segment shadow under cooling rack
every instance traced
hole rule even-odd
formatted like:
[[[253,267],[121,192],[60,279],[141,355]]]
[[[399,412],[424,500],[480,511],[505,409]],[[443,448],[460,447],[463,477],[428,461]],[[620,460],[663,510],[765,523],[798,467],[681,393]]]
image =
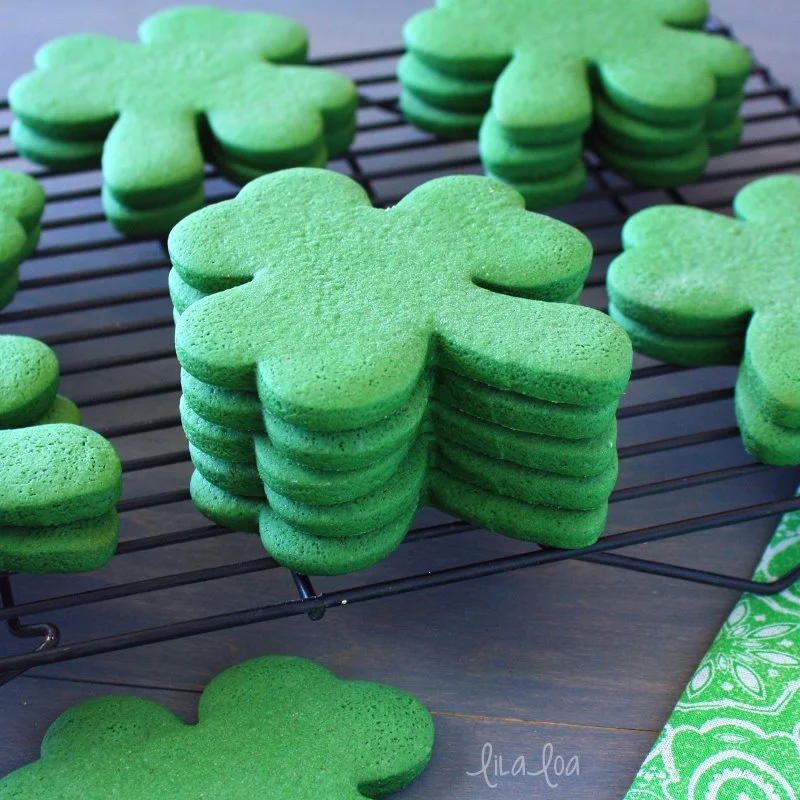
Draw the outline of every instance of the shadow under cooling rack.
[[[100,172],[57,174],[19,160],[8,139],[9,110],[0,107],[0,162],[32,173],[44,183],[48,196],[41,247],[24,266],[18,299],[0,318],[0,332],[31,334],[56,347],[62,366],[62,390],[82,407],[85,423],[113,440],[123,459],[126,486],[120,503],[121,543],[113,562],[98,572],[80,576],[0,576],[0,617],[19,641],[19,651],[0,658],[0,683],[32,667],[296,615],[319,619],[327,609],[569,559],[676,578],[734,590],[774,594],[800,578],[800,566],[768,583],[756,583],[698,562],[693,548],[685,565],[618,551],[703,532],[723,533],[800,508],[794,493],[798,472],[754,463],[741,447],[732,408],[733,368],[679,368],[636,357],[632,382],[619,412],[620,480],[613,497],[607,533],[596,545],[572,552],[542,548],[492,535],[430,510],[420,515],[404,546],[384,563],[362,573],[317,581],[320,592],[306,576],[289,574],[263,553],[257,538],[232,532],[203,520],[191,504],[187,489],[191,466],[177,411],[180,390],[166,277],[169,266],[161,241],[131,241],[113,233],[100,211]],[[735,191],[759,175],[800,170],[800,111],[785,88],[760,64],[747,83],[744,141],[737,151],[712,160],[706,175],[696,184],[666,191],[636,188],[586,155],[589,178],[581,200],[551,213],[583,230],[592,239],[597,257],[582,300],[586,305],[605,308],[605,269],[619,249],[620,227],[631,213],[657,203],[688,203],[728,214]],[[330,165],[363,183],[377,205],[391,205],[420,183],[442,174],[481,172],[475,142],[446,142],[407,126],[398,111],[394,68],[400,49],[317,60],[349,73],[360,86],[358,137],[350,152]],[[211,203],[234,195],[237,189],[210,170],[206,188]],[[117,601],[152,596],[168,598],[145,614],[121,610]],[[192,591],[195,613],[178,615],[168,600],[180,591]],[[236,591],[248,577],[260,581],[254,590]]]

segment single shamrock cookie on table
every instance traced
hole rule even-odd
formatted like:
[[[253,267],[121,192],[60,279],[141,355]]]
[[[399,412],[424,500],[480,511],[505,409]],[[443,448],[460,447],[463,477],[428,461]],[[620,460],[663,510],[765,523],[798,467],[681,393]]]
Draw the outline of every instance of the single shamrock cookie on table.
[[[631,372],[631,344],[623,329],[602,313],[575,304],[591,264],[591,245],[580,232],[561,222],[525,211],[523,198],[509,186],[484,177],[456,176],[429,181],[390,209],[374,208],[364,189],[345,175],[317,169],[294,169],[264,177],[243,188],[238,197],[195,213],[174,228],[168,242],[173,268],[169,285],[177,313],[176,348],[183,369],[181,414],[196,471],[191,484],[192,498],[204,513],[221,524],[260,533],[266,549],[282,564],[303,573],[336,574],[366,567],[391,553],[402,541],[418,508],[428,503],[504,534],[563,548],[594,542],[603,530],[608,499],[617,477],[615,409]]]
[[[777,464],[800,464],[800,319],[796,310],[800,284],[800,176],[788,175],[760,179],[741,190],[733,201],[737,219],[691,207],[669,206],[650,208],[632,217],[623,229],[624,253],[611,264],[607,278],[611,315],[627,329],[638,351],[662,360],[682,364],[741,363],[736,388],[737,417],[746,448],[760,461]]]
[[[80,413],[72,402],[58,394],[59,368],[55,354],[43,343],[27,337],[4,335],[0,337],[0,571],[31,572],[77,572],[98,568],[109,560],[116,549],[118,524],[115,506],[120,493],[121,466],[114,448],[101,435],[80,426]]]
[[[586,143],[610,166],[627,179],[647,186],[673,186],[698,178],[710,156],[736,147],[743,127],[738,114],[751,61],[748,52],[735,42],[700,30],[708,17],[707,0],[502,0],[490,4],[479,0],[438,0],[436,7],[415,15],[405,26],[404,37],[408,52],[397,67],[402,90],[400,105],[407,118],[417,126],[448,138],[478,138],[485,171],[517,186],[531,208],[549,207],[578,197],[587,179],[580,154]]]
[[[36,248],[40,234],[40,222],[45,202],[44,190],[35,180],[26,174],[7,170],[0,170],[0,310],[13,299],[19,282],[19,266]]]
[[[9,100],[16,118],[10,135],[19,151],[31,160],[59,168],[81,168],[102,162],[104,212],[120,231],[131,235],[165,233],[182,217],[203,205],[204,164],[208,160],[233,179],[242,183],[272,170],[301,165],[321,166],[348,147],[355,133],[356,89],[351,80],[336,72],[303,65],[307,48],[307,31],[290,19],[262,12],[235,13],[213,8],[195,6],[159,12],[141,23],[139,44],[97,35],[69,36],[52,41],[36,52],[36,70],[18,79],[10,89]]]
[[[156,702],[130,696],[110,696],[86,701],[65,712],[52,725],[43,739],[40,759],[0,779],[0,800],[35,800],[54,797],[54,786],[61,800],[164,798],[168,800],[286,798],[294,800],[361,800],[386,797],[412,783],[425,769],[433,752],[434,728],[430,713],[418,700],[401,690],[379,683],[342,680],[315,662],[287,656],[269,656],[246,661],[228,669],[209,682],[199,699],[198,722],[190,726]]]

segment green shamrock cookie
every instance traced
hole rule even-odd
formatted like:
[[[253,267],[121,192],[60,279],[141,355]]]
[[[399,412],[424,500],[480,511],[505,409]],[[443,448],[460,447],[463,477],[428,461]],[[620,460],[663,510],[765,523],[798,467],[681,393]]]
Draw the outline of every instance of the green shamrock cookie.
[[[321,170],[299,169],[273,174],[247,185],[236,198],[193,214],[173,230],[168,243],[174,267],[184,281],[201,292],[218,293],[192,304],[177,321],[176,348],[184,369],[201,381],[225,388],[257,391],[266,410],[291,423],[318,430],[340,430],[374,423],[406,404],[426,368],[435,365],[501,388],[559,403],[597,405],[617,400],[627,384],[630,354],[626,335],[605,316],[589,308],[547,301],[571,297],[582,287],[591,259],[591,247],[580,233],[558,221],[526,212],[520,195],[511,188],[487,178],[456,176],[435,180],[415,190],[391,210],[374,209],[365,191],[350,178]]]
[[[0,310],[11,301],[16,291],[19,281],[18,269],[23,260],[31,254],[37,246],[40,234],[39,225],[45,202],[45,195],[41,186],[32,178],[26,174],[7,170],[0,170]]]
[[[0,428],[13,428],[31,424],[48,410],[55,399],[60,377],[58,360],[54,352],[45,344],[32,338],[12,335],[0,335]]]
[[[119,460],[111,444],[98,434],[79,426],[80,413],[71,401],[56,394],[59,381],[58,361],[50,348],[36,340],[20,336],[2,335],[0,339],[0,571],[33,572],[78,572],[96,568],[107,562],[116,548],[118,523],[115,506],[120,493],[121,469]]]
[[[431,756],[434,734],[432,717],[419,701],[399,689],[376,683],[340,680],[326,669],[310,661],[286,656],[267,656],[230,667],[207,686],[200,699],[197,724],[188,725],[157,703],[130,696],[112,696],[87,701],[65,712],[54,722],[43,739],[40,759],[0,780],[0,800],[54,800],[130,800],[147,797],[173,800],[283,798],[295,800],[354,800],[386,797],[411,783],[423,772]]]
[[[468,510],[476,520],[497,523],[495,530],[557,546],[579,546],[595,540],[603,528],[607,498],[616,477],[614,408],[627,383],[631,357],[629,337],[604,314],[574,304],[590,265],[592,251],[585,237],[565,224],[525,211],[523,198],[509,186],[485,177],[455,176],[429,182],[388,210],[374,208],[363,188],[347,177],[323,170],[297,169],[269,175],[246,186],[237,198],[195,213],[175,227],[168,241],[174,272],[170,285],[183,310],[177,321],[176,348],[184,371],[182,415],[197,472],[191,483],[195,503],[217,521],[254,530],[257,517],[264,546],[282,564],[316,574],[333,574],[363,567],[395,549],[416,509],[430,497],[451,514]],[[490,460],[491,486],[482,484]],[[474,411],[511,428],[470,415]],[[493,461],[515,461],[519,470]]]
[[[8,98],[20,124],[11,133],[23,154],[61,168],[73,159],[82,165],[92,157],[91,143],[102,142],[102,164],[105,183],[104,204],[108,216],[124,231],[139,233],[167,231],[178,219],[201,205],[205,155],[241,181],[286,166],[323,162],[348,146],[354,134],[356,91],[351,80],[335,72],[301,65],[308,45],[305,29],[287,18],[265,13],[234,13],[206,7],[185,7],[161,12],[145,20],[139,28],[140,44],[96,35],[71,36],[52,41],[36,53],[36,70],[15,81]]]
[[[657,122],[678,122],[702,117],[712,98],[738,93],[749,71],[750,57],[744,48],[729,40],[692,29],[704,24],[708,10],[705,0],[508,0],[502,3],[487,3],[482,0],[440,0],[437,7],[414,16],[405,27],[404,37],[409,50],[436,70],[465,78],[496,79],[492,102],[493,113],[511,136],[515,132],[528,141],[561,141],[587,131],[592,117],[592,80],[596,79],[605,94],[621,109],[632,115]]]
[[[648,209],[634,216],[623,229],[625,251],[609,268],[608,285],[612,314],[629,330],[637,350],[680,363],[725,363],[743,356],[737,387],[737,412],[746,445],[754,456],[769,463],[800,464],[800,323],[797,312],[797,296],[800,289],[800,176],[777,176],[756,181],[739,192],[734,203],[737,219],[694,208],[671,206]]]

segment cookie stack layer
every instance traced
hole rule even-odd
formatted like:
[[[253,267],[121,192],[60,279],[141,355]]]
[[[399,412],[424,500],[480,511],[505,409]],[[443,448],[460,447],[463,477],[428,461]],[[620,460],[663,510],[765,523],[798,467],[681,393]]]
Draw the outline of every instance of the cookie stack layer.
[[[0,170],[0,310],[11,301],[19,284],[19,266],[35,249],[38,243],[40,234],[40,222],[45,202],[45,193],[41,186],[32,178],[25,174],[8,170]]]
[[[178,317],[176,349],[183,368],[181,414],[196,471],[190,487],[196,504],[212,519],[239,530],[258,530],[267,549],[282,565],[311,574],[338,574],[372,565],[400,545],[418,508],[429,504],[500,533],[553,546],[578,547],[594,541],[603,530],[609,496],[617,476],[615,409],[630,370],[630,345],[623,331],[603,314],[573,305],[591,263],[591,249],[582,234],[553,220],[525,213],[520,195],[488,178],[447,178],[424,185],[389,212],[372,208],[362,189],[344,176],[321,171],[295,170],[255,181],[234,200],[190,216],[170,236],[171,293]],[[508,285],[515,293],[546,296],[548,302],[494,293],[465,277],[474,269],[486,272],[485,286]],[[440,344],[423,345],[434,332]],[[252,269],[254,279],[240,283]]]
[[[72,402],[57,394],[59,371],[55,355],[46,345],[33,339],[16,336],[0,336],[0,571],[33,572],[78,572],[97,568],[107,562],[116,549],[118,524],[115,506],[120,493],[121,473],[119,460],[112,446],[100,435],[80,426],[80,413]]]
[[[309,40],[303,27],[289,19],[266,13],[234,13],[212,8],[194,7],[162,11],[141,23],[138,44],[93,34],[56,39],[37,51],[36,70],[18,79],[11,88],[8,99],[16,117],[10,133],[18,152],[35,162],[59,169],[103,168],[103,209],[113,225],[128,236],[167,233],[175,223],[204,204],[203,184],[205,163],[211,163],[230,179],[243,184],[270,171],[295,166],[324,166],[329,158],[346,150],[355,135],[356,88],[350,79],[332,71],[304,65]]]
[[[788,175],[762,179],[742,188],[733,201],[737,219],[695,208],[671,206],[654,207],[633,215],[623,229],[624,253],[613,261],[608,272],[609,311],[626,328],[637,351],[662,360],[680,364],[740,364],[735,393],[736,414],[746,449],[759,460],[769,464],[800,464],[800,330],[796,300],[800,286],[800,176]]]
[[[415,16],[404,29],[408,52],[399,63],[400,109],[413,125],[448,138],[479,138],[481,159],[487,173],[515,185],[531,208],[546,208],[574,200],[582,191],[587,177],[581,154],[586,144],[621,176],[643,186],[668,187],[694,181],[701,175],[710,156],[736,147],[743,131],[739,115],[750,59],[745,50],[735,43],[697,31],[677,30],[664,23],[694,28],[704,22],[702,3],[693,8],[676,0],[579,0],[572,4],[538,0],[501,5],[455,0]],[[663,77],[673,71],[672,84]]]
[[[282,564],[313,574],[339,573],[365,567],[388,555],[402,540],[418,508],[428,503],[510,536],[569,548],[593,542],[604,527],[608,498],[617,480],[615,402],[586,406],[556,403],[498,389],[446,370],[425,375],[405,404],[372,426],[319,431],[296,426],[265,409],[257,394],[215,387],[182,372],[181,416],[196,471],[191,483],[192,495],[199,508],[213,520],[238,530],[259,531],[266,546]]]

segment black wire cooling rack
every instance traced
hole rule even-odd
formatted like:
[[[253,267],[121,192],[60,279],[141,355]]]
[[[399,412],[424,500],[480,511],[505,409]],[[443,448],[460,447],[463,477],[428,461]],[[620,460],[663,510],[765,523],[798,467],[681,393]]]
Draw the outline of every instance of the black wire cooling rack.
[[[320,619],[326,609],[569,559],[575,559],[741,591],[775,594],[800,578],[800,567],[765,584],[711,570],[620,554],[620,549],[701,532],[727,530],[800,508],[794,492],[798,471],[755,464],[741,448],[732,412],[733,368],[678,368],[637,357],[630,389],[619,410],[621,480],[613,496],[607,533],[596,545],[571,552],[538,547],[493,536],[491,558],[440,565],[403,559],[400,575],[371,571],[322,581],[327,589],[318,591],[307,576],[291,575],[293,584],[276,580],[284,571],[260,550],[257,540],[208,523],[191,506],[187,487],[191,466],[177,411],[179,381],[172,343],[172,321],[166,279],[169,264],[161,241],[132,242],[112,232],[100,209],[100,172],[63,175],[36,168],[19,159],[8,140],[9,106],[0,106],[0,160],[6,166],[27,170],[45,184],[48,200],[41,247],[24,268],[16,302],[0,316],[0,331],[33,334],[57,349],[62,365],[62,391],[81,405],[86,423],[114,441],[123,456],[126,489],[120,504],[121,544],[110,566],[88,576],[23,576],[0,574],[0,615],[21,650],[0,658],[0,684],[32,667],[297,615]],[[582,199],[553,213],[585,231],[595,244],[596,259],[583,299],[585,304],[605,308],[604,271],[618,250],[620,225],[636,210],[657,203],[688,203],[727,213],[736,190],[752,179],[775,172],[800,171],[800,108],[764,66],[756,66],[746,88],[744,141],[737,151],[712,161],[707,174],[696,184],[669,191],[644,190],[625,183],[586,154],[590,178]],[[330,165],[362,182],[377,205],[390,206],[416,185],[440,174],[481,172],[475,142],[445,142],[406,126],[398,110],[394,66],[401,49],[346,55],[314,62],[339,68],[354,77],[362,94],[357,139],[350,152]],[[95,615],[88,632],[68,640],[76,616],[113,602],[202,585],[208,601],[188,618]],[[402,550],[422,541],[466,535],[472,526],[431,511],[422,513]],[[251,597],[245,607],[230,608],[212,599],[212,585],[222,597],[233,582],[258,573],[273,591]],[[208,544],[217,562],[232,553],[238,558],[193,569],[175,569]],[[206,187],[211,202],[233,196],[237,189],[210,170]],[[698,500],[685,499],[711,486],[709,512],[697,515]],[[160,566],[157,576],[147,577],[135,561],[137,554]]]

